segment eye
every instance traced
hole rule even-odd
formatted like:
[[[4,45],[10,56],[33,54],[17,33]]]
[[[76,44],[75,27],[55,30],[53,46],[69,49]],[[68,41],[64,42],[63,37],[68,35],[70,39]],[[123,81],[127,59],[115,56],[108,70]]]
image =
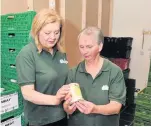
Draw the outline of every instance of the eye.
[[[60,31],[56,31],[55,33],[56,35],[60,33]]]
[[[46,35],[49,35],[51,33],[45,32]]]
[[[90,45],[88,46],[87,47],[87,48],[91,48],[94,47]]]
[[[58,34],[60,32],[55,32],[55,34]]]
[[[80,48],[84,48],[84,46],[79,46]]]

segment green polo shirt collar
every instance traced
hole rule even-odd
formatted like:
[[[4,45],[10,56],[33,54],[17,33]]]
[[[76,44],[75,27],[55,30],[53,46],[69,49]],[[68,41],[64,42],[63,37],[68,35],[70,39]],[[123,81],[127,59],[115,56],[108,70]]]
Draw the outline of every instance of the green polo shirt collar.
[[[103,64],[102,68],[99,73],[102,72],[109,71],[110,70],[109,65],[108,67],[109,61],[106,59],[105,58]],[[79,72],[83,73],[87,73],[85,66],[85,59],[79,66]]]
[[[43,49],[42,48],[42,52],[40,54],[43,52],[48,53],[49,53],[53,58],[58,50],[56,44],[53,48],[53,54],[52,54],[49,52]],[[38,52],[38,49],[37,50]]]
[[[43,49],[42,50],[40,53],[38,51],[38,49],[35,43],[35,40],[33,39],[31,40],[34,45],[34,47],[35,47],[38,54],[40,54],[43,52],[48,53],[49,53],[49,52]],[[53,52],[52,57],[54,57],[57,51],[58,51],[57,46],[56,44],[53,49]]]

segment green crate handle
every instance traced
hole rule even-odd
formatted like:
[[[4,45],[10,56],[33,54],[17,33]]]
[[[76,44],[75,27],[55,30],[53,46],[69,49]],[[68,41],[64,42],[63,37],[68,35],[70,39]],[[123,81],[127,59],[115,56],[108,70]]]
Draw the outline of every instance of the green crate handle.
[[[14,64],[10,64],[11,69],[12,68],[16,68],[16,65]]]
[[[14,19],[14,16],[11,16],[11,15],[6,18],[8,19]]]
[[[11,52],[11,53],[16,51],[17,50],[13,48],[9,48],[9,52]]]
[[[13,38],[11,37],[15,37],[15,33],[8,33],[8,37]]]
[[[17,83],[17,80],[13,79],[11,79],[9,80],[13,83]]]

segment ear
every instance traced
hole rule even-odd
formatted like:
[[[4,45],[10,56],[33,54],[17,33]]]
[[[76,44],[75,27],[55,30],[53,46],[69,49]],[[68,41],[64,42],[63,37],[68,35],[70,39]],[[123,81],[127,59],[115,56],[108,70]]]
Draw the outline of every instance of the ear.
[[[99,46],[99,52],[101,52],[103,47],[103,43],[100,43]]]

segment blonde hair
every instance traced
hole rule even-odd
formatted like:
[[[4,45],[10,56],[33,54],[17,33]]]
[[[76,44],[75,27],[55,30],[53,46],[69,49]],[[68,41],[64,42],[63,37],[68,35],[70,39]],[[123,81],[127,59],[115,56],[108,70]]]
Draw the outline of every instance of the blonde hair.
[[[33,38],[35,41],[35,43],[39,52],[40,52],[42,51],[42,47],[39,41],[38,34],[41,29],[46,25],[50,23],[59,22],[60,24],[60,37],[57,43],[57,47],[59,51],[64,52],[64,47],[62,45],[64,44],[61,44],[60,39],[61,41],[62,27],[62,20],[60,16],[59,16],[55,10],[49,9],[43,9],[38,13],[37,13],[33,20],[32,25],[31,34]]]
[[[92,26],[91,26],[84,28],[80,33],[78,36],[78,41],[79,39],[82,35],[86,35],[91,36],[93,35],[95,37],[96,41],[98,44],[103,43],[104,43],[104,37],[102,32],[100,28]]]

